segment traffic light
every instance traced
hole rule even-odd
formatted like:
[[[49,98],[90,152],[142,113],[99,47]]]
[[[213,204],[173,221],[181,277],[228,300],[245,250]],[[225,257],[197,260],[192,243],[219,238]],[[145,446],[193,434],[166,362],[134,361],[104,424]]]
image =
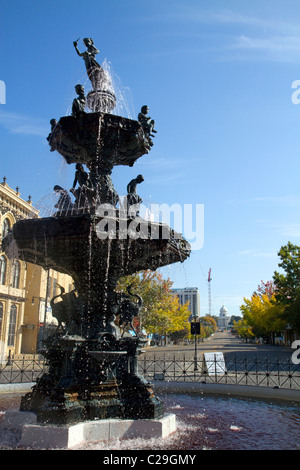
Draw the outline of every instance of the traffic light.
[[[196,335],[200,335],[200,322],[191,322],[191,334]]]

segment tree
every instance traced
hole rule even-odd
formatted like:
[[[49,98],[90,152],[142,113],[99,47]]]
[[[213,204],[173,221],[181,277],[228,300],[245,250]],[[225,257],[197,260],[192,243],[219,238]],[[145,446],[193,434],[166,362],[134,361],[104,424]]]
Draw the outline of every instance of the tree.
[[[204,315],[206,316],[201,317],[201,323],[206,324],[206,326],[207,326],[211,327],[213,331],[216,331],[217,329],[217,325],[216,321],[213,317],[209,315]]]
[[[244,318],[237,321],[235,320],[234,319],[233,324],[234,328],[238,335],[247,340],[253,338],[254,336],[252,329],[252,327],[247,324]]]
[[[275,285],[273,281],[266,281],[268,282],[261,281],[261,284],[258,286],[257,291],[254,292],[254,294],[256,294],[260,296],[265,295],[266,295],[270,300],[275,292]]]
[[[190,313],[188,307],[188,303],[181,305],[177,296],[174,295],[171,290],[172,286],[170,279],[164,279],[159,272],[147,270],[139,273],[124,277],[119,281],[117,289],[120,292],[125,292],[128,286],[132,284],[132,291],[140,295],[143,300],[143,305],[140,317],[141,327],[149,333],[158,334],[165,337],[170,334],[175,332],[179,332],[186,329],[188,325],[188,320]]]
[[[276,300],[275,289],[270,289],[271,283],[262,283],[258,288],[257,292],[252,295],[251,299],[244,298],[244,304],[239,308],[243,314],[243,318],[240,326],[244,327],[247,326],[251,328],[251,333],[255,336],[260,336],[265,337],[268,341],[272,340],[274,333],[281,332],[286,323],[283,317],[284,306]]]
[[[273,277],[276,288],[276,299],[287,306],[296,301],[300,293],[300,247],[289,242],[288,244],[282,247],[278,253],[281,260],[279,267],[283,269],[285,274],[275,271]]]
[[[236,323],[243,318],[240,318],[242,317],[236,315],[232,315],[228,324],[228,326],[233,326],[234,324],[235,321]]]
[[[297,333],[300,333],[300,247],[289,242],[289,243],[281,248],[278,254],[281,260],[278,266],[283,269],[284,273],[275,272],[273,277],[276,288],[276,300],[284,306],[284,312],[283,314],[285,319]]]

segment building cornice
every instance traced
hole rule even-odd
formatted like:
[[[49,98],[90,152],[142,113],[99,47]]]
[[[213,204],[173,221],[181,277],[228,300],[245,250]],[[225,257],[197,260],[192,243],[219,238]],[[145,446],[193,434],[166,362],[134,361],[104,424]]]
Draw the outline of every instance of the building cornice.
[[[14,190],[6,183],[6,179],[4,177],[4,181],[0,185],[0,205],[4,208],[11,212],[13,207],[15,211],[20,211],[21,215],[25,211],[27,215],[31,214],[33,218],[38,217],[39,211],[32,206],[31,199],[29,195],[28,201],[26,201],[20,197],[19,188],[17,188]]]

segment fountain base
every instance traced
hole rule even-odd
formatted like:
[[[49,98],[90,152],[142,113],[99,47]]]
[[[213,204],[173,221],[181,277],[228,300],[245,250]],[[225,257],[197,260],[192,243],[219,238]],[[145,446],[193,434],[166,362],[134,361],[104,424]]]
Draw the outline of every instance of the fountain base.
[[[59,426],[53,425],[40,425],[36,424],[37,420],[36,414],[31,412],[13,411],[7,411],[1,427],[8,429],[21,431],[21,439],[18,447],[33,449],[69,449],[92,442],[114,439],[126,439],[141,438],[145,439],[154,438],[164,438],[176,431],[176,418],[175,414],[168,414],[159,419],[148,419],[132,420],[114,419],[92,420],[82,422],[71,425],[63,425]]]
[[[104,419],[160,419],[164,414],[163,402],[155,396],[152,385],[138,373],[138,358],[143,341],[138,337],[124,337],[118,341],[114,340],[114,348],[103,350],[104,345],[108,349],[108,339],[101,341],[88,341],[79,337],[58,336],[49,339],[49,347],[41,352],[49,363],[49,369],[38,380],[32,391],[21,398],[20,412],[34,412],[37,417],[37,423],[43,425],[69,425],[82,421]]]

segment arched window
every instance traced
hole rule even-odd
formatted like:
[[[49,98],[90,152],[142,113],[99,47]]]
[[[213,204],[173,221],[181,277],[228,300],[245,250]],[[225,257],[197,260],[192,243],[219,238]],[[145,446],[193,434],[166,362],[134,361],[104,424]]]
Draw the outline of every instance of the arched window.
[[[12,281],[12,287],[17,288],[19,288],[20,278],[20,262],[16,260],[15,260],[13,264]]]
[[[3,317],[3,313],[4,311],[3,304],[4,303],[0,302],[0,341],[2,337],[2,333]]]
[[[0,285],[4,285],[6,280],[6,279],[7,261],[5,256],[3,255],[1,255],[0,258]]]
[[[5,218],[3,222],[2,229],[2,237],[5,237],[8,233],[11,227],[11,226],[10,222],[8,218]]]
[[[17,307],[14,303],[11,307],[10,312],[9,324],[8,335],[8,340],[7,345],[11,347],[13,347],[15,343],[16,324],[17,322]]]

